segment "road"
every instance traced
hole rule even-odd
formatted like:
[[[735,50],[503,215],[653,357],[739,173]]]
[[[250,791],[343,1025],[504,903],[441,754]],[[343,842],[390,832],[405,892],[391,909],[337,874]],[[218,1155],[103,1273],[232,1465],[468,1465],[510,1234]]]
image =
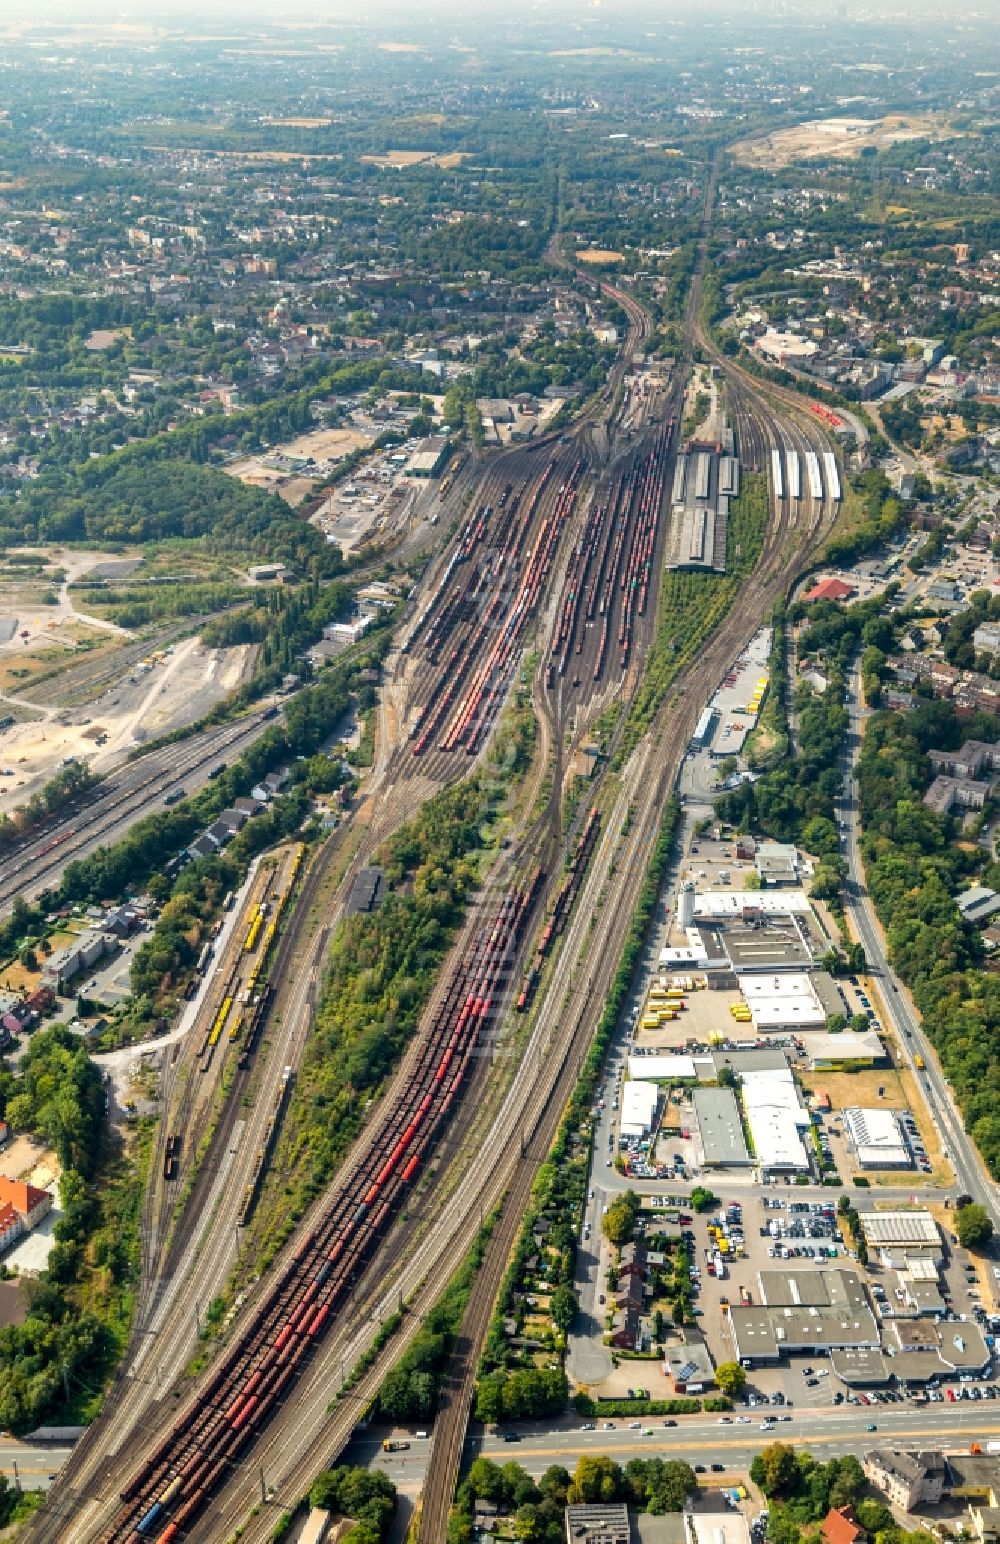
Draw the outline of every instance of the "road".
[[[860,827],[857,786],[854,771],[861,750],[866,712],[860,700],[860,675],[855,669],[848,686],[849,731],[843,757],[844,785],[841,814],[848,875],[845,891],[846,908],[853,931],[865,949],[868,975],[877,979],[886,1025],[895,1031],[901,1056],[918,1081],[932,1118],[941,1137],[943,1150],[955,1173],[959,1192],[966,1192],[986,1208],[1000,1230],[1000,1206],[995,1187],[963,1125],[960,1113],[932,1046],[921,1029],[920,1016],[908,991],[889,966],[883,933],[865,883],[859,843]],[[925,1064],[923,1071],[916,1067],[916,1055],[921,1056]]]
[[[588,1432],[579,1425],[542,1429],[521,1426],[519,1440],[513,1444],[479,1430],[470,1432],[465,1443],[465,1462],[481,1455],[500,1463],[514,1460],[536,1477],[554,1463],[572,1469],[581,1455],[607,1455],[623,1465],[631,1458],[657,1456],[683,1459],[693,1464],[719,1462],[735,1473],[745,1475],[754,1457],[771,1441],[782,1440],[805,1446],[824,1459],[880,1445],[926,1444],[929,1426],[933,1426],[936,1442],[948,1449],[967,1450],[972,1441],[985,1442],[1000,1435],[1000,1406],[963,1402],[923,1407],[831,1407],[799,1413],[792,1411],[790,1422],[777,1422],[772,1432],[761,1431],[761,1410],[750,1412],[750,1425],[737,1425],[737,1411],[724,1426],[717,1416],[680,1417],[674,1428],[665,1428],[661,1417],[642,1418],[636,1431],[628,1421],[616,1420],[611,1431],[600,1421]],[[400,1433],[411,1445],[404,1453],[382,1454],[376,1436],[358,1436],[344,1458],[369,1464],[388,1475],[399,1488],[414,1489],[421,1483],[430,1452],[430,1441]],[[877,1434],[868,1431],[869,1425],[877,1426]]]
[[[32,1445],[11,1439],[0,1442],[0,1471],[10,1484],[19,1483],[23,1490],[47,1489],[72,1452],[72,1447],[65,1444]]]

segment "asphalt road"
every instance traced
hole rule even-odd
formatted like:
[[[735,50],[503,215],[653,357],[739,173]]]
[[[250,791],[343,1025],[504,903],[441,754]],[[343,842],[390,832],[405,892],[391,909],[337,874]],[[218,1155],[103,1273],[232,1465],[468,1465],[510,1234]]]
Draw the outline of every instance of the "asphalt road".
[[[661,1417],[642,1418],[636,1431],[629,1421],[617,1420],[609,1430],[602,1421],[593,1432],[579,1426],[533,1430],[522,1424],[519,1441],[507,1443],[497,1436],[474,1431],[466,1438],[465,1462],[482,1455],[499,1462],[514,1460],[534,1475],[542,1473],[551,1463],[573,1468],[580,1455],[607,1455],[624,1464],[629,1458],[655,1455],[680,1458],[693,1464],[719,1462],[735,1475],[745,1474],[757,1452],[774,1439],[792,1442],[826,1458],[846,1453],[858,1454],[872,1446],[926,1443],[928,1430],[932,1425],[938,1442],[946,1448],[967,1450],[970,1443],[1000,1438],[1000,1406],[996,1403],[974,1405],[964,1402],[923,1407],[839,1407],[791,1413],[790,1422],[776,1422],[772,1432],[761,1431],[761,1411],[750,1412],[749,1424],[737,1424],[738,1411],[730,1417],[731,1424],[721,1424],[717,1416],[681,1417],[674,1428],[665,1428]],[[430,1440],[400,1433],[411,1444],[405,1452],[385,1454],[379,1450],[380,1434],[357,1437],[343,1459],[353,1462],[370,1462],[400,1487],[413,1488],[420,1484],[430,1451]],[[878,1434],[867,1431],[874,1424]]]
[[[23,1490],[47,1489],[73,1450],[71,1446],[61,1445],[32,1446],[11,1439],[0,1443],[0,1471],[11,1484],[19,1482]]]
[[[943,1150],[955,1173],[958,1191],[966,1192],[985,1207],[1000,1230],[1000,1203],[970,1138],[964,1130],[961,1116],[933,1049],[921,1029],[919,1016],[908,992],[889,967],[882,932],[865,884],[859,845],[859,816],[857,788],[853,773],[860,751],[866,712],[859,704],[859,679],[856,671],[848,684],[850,724],[844,759],[844,790],[841,812],[844,839],[843,852],[849,869],[844,898],[854,930],[866,950],[867,975],[878,981],[881,1004],[888,1024],[896,1033],[901,1055],[920,1084],[923,1096],[941,1139]],[[918,1069],[914,1060],[919,1054],[925,1062],[924,1070]]]

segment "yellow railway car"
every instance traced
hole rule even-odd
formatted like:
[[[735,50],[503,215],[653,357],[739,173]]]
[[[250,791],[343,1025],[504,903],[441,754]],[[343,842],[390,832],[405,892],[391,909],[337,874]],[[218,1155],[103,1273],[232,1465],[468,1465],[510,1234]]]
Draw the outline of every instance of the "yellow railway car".
[[[210,1033],[208,1042],[210,1046],[216,1045],[224,1029],[233,1005],[233,996],[226,996],[217,1014]]]

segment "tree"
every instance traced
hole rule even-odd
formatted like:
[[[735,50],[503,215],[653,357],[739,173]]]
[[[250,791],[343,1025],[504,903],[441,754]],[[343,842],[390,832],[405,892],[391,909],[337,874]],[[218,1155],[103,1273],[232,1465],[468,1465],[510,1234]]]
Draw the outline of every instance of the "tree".
[[[962,1247],[973,1250],[982,1250],[989,1242],[994,1232],[992,1220],[983,1206],[973,1203],[960,1208],[955,1215],[955,1230]]]
[[[606,1455],[596,1456],[584,1455],[579,1459],[566,1497],[570,1503],[587,1502],[611,1502],[621,1499],[626,1492],[625,1479],[621,1468]]]
[[[718,1197],[709,1189],[700,1185],[693,1188],[690,1197],[690,1203],[695,1212],[701,1213],[711,1209],[716,1204]]]
[[[557,1287],[553,1293],[550,1304],[550,1314],[554,1323],[564,1334],[568,1333],[577,1311],[578,1304],[576,1294],[572,1287],[564,1284]]]
[[[602,1231],[610,1243],[619,1248],[632,1238],[639,1209],[639,1201],[635,1192],[629,1191],[611,1204],[602,1219]]]
[[[717,1366],[715,1375],[716,1383],[721,1392],[731,1398],[741,1394],[747,1383],[746,1372],[738,1362],[725,1362]]]
[[[792,1493],[799,1479],[799,1471],[793,1447],[781,1442],[774,1442],[764,1448],[751,1465],[750,1476],[769,1497],[781,1497]]]

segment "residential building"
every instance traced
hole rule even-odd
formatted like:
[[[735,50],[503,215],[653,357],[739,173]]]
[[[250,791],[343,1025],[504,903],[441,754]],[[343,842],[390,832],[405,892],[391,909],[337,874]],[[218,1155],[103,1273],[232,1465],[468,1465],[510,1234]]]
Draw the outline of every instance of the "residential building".
[[[973,886],[956,896],[956,903],[963,920],[975,924],[985,921],[1000,911],[1000,894],[987,887]]]
[[[0,1255],[23,1233],[23,1224],[20,1216],[9,1202],[0,1202]]]
[[[868,1536],[850,1505],[831,1509],[824,1520],[821,1531],[826,1544],[864,1544]]]
[[[19,1218],[25,1231],[31,1231],[47,1215],[53,1204],[53,1197],[50,1192],[20,1181],[14,1181],[0,1175],[0,1207],[10,1206]]]
[[[118,946],[118,941],[113,934],[102,932],[81,934],[76,944],[69,945],[50,956],[43,968],[43,976],[46,982],[64,995],[72,980]]]
[[[940,1501],[946,1485],[947,1471],[946,1461],[941,1452],[931,1449],[915,1451],[888,1449],[874,1449],[864,1455],[863,1465],[865,1474],[870,1484],[884,1495],[890,1504],[908,1513],[920,1504],[935,1505]]]

